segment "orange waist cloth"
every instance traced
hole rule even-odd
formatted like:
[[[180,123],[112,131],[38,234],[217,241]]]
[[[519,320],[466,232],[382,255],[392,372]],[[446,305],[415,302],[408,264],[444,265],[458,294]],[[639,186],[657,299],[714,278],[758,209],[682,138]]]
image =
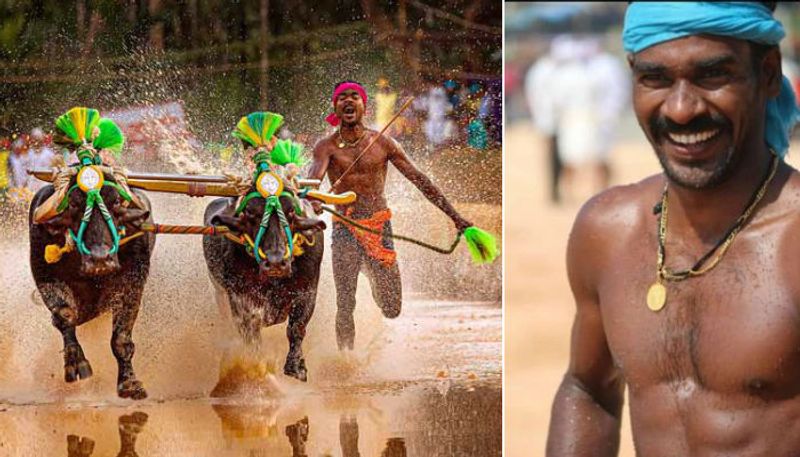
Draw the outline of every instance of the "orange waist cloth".
[[[378,261],[384,266],[388,267],[392,265],[396,262],[396,253],[393,248],[388,248],[383,245],[383,235],[371,233],[349,224],[334,216],[336,220],[339,220],[352,234],[357,241],[363,248],[367,255]],[[356,219],[351,217],[352,208],[348,208],[343,214],[358,223],[370,229],[383,233],[385,224],[390,220],[392,214],[390,209],[380,210],[367,219]]]

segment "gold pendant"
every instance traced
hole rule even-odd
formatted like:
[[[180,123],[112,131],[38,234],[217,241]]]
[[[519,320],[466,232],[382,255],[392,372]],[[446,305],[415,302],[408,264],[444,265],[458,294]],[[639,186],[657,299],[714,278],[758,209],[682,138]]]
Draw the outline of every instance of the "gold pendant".
[[[345,147],[346,146],[345,143],[340,143],[339,142],[338,147],[341,149]]]
[[[664,285],[659,282],[656,282],[651,285],[648,290],[647,297],[647,305],[650,310],[654,312],[660,311],[664,306],[666,302],[666,289]]]

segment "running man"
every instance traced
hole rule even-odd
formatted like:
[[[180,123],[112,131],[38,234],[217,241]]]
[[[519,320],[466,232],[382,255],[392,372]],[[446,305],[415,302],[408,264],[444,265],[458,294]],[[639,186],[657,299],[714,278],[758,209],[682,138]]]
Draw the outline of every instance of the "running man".
[[[424,196],[451,218],[459,232],[473,225],[457,212],[431,180],[415,167],[400,145],[385,134],[354,164],[356,158],[365,146],[371,142],[379,132],[368,129],[363,124],[367,95],[363,87],[356,82],[344,81],[335,86],[332,99],[334,111],[326,120],[338,130],[319,141],[315,147],[309,177],[322,180],[327,173],[334,192],[354,191],[359,197],[353,205],[337,208],[340,212],[366,226],[383,232],[382,236],[360,231],[335,219],[332,236],[332,259],[337,298],[336,333],[339,350],[353,349],[355,334],[354,314],[358,273],[363,270],[370,281],[373,297],[386,318],[396,318],[401,312],[401,277],[391,236],[391,214],[384,192],[389,162],[420,190]]]

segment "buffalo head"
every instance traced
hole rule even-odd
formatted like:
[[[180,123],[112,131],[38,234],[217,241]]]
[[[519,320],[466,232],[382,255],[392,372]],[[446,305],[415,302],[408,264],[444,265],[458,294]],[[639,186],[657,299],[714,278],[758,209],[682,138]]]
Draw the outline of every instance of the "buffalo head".
[[[292,271],[293,253],[293,238],[296,233],[302,233],[308,237],[312,236],[314,231],[322,231],[326,227],[324,221],[314,218],[306,217],[301,214],[300,200],[291,192],[282,192],[279,196],[265,197],[261,195],[253,188],[234,213],[225,213],[214,216],[211,220],[211,225],[224,225],[250,239],[260,249],[259,253],[251,252],[258,263],[259,271],[262,278],[278,278],[290,276]]]
[[[125,232],[130,233],[139,229],[141,225],[149,216],[149,210],[139,209],[129,204],[129,196],[115,184],[113,176],[104,174],[104,183],[95,197],[75,186],[75,178],[70,183],[70,190],[61,203],[59,214],[41,224],[52,236],[70,238],[76,246],[75,250],[81,257],[81,274],[88,276],[100,276],[109,274],[119,270],[120,264],[118,254],[119,246],[118,242]]]

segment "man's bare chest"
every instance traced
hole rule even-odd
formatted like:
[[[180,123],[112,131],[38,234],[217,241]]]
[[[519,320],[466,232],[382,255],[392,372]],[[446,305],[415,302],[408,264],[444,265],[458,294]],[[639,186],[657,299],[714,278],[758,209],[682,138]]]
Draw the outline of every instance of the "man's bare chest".
[[[678,282],[666,282],[666,305],[660,312],[653,312],[647,307],[646,297],[649,286],[656,280],[655,242],[645,242],[619,255],[615,262],[618,271],[604,274],[600,294],[602,316],[611,351],[632,388],[690,379],[705,388],[720,392],[740,392],[748,389],[778,391],[800,387],[800,316],[792,272],[787,270],[787,259],[780,253],[781,237],[774,233],[740,237],[714,269],[704,275]],[[677,268],[691,266],[690,256],[671,264]]]
[[[352,174],[356,175],[365,174],[385,174],[388,164],[388,155],[378,147],[374,146],[362,154],[360,149],[350,148],[336,149],[331,155],[329,169],[338,176],[346,173],[348,175]]]

